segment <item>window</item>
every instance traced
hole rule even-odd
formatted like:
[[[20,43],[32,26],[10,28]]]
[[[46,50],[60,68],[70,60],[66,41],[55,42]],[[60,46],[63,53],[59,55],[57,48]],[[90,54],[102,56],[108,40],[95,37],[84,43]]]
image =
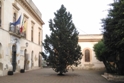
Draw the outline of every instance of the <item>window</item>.
[[[40,44],[40,31],[39,33],[39,46]]]
[[[33,25],[31,28],[31,40],[33,43]]]
[[[16,17],[17,15],[14,11],[13,16],[13,22],[16,22]]]
[[[13,33],[18,33],[18,31],[17,26],[12,26],[14,27],[11,27],[10,31],[11,29]],[[16,22],[17,18],[17,13],[15,12],[13,12],[13,22]]]
[[[20,10],[18,6],[14,3],[12,4],[13,6],[13,21],[14,23],[17,19],[17,15],[19,10]]]
[[[35,24],[32,20],[31,23],[31,40],[33,43],[34,39],[34,26]]]
[[[24,13],[23,21],[22,25],[23,27],[22,31],[24,35],[24,37],[25,39],[27,34],[26,33],[27,29],[28,25],[27,27],[28,23],[28,18]]]
[[[38,39],[38,43],[40,46],[40,39],[41,35],[40,37],[41,33],[40,35],[41,29],[39,27]]]
[[[18,13],[19,9],[13,2],[13,12],[11,24],[13,22],[16,22],[18,18]],[[10,30],[14,33],[19,34],[19,31],[18,26],[13,26],[9,28],[11,29]]]
[[[90,62],[90,52],[87,48],[85,51],[85,62]]]

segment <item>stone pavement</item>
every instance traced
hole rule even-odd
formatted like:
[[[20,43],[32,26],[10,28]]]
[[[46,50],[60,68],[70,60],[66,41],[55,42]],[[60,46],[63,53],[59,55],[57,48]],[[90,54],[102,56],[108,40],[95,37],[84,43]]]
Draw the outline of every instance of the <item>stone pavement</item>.
[[[97,70],[77,70],[71,71],[71,70],[64,75],[66,76],[58,76],[56,72],[55,72],[50,68],[42,68],[44,69],[39,69],[28,71],[27,71],[24,73],[15,73],[14,75],[8,76],[9,75],[1,77],[0,78],[0,83],[122,83],[120,82],[116,82],[108,81],[100,75],[103,74],[103,71]]]

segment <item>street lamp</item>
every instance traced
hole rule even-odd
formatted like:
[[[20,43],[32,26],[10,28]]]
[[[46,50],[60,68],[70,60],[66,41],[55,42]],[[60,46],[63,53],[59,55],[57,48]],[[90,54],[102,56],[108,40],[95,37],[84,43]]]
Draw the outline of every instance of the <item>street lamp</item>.
[[[28,47],[28,42],[26,42],[26,47]]]

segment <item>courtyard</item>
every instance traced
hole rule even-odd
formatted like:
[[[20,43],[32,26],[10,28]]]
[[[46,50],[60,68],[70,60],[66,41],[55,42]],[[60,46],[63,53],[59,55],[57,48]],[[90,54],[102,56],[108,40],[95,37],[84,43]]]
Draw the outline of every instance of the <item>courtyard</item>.
[[[56,72],[55,72],[50,68],[41,68],[43,69],[39,69],[28,71],[27,71],[24,73],[14,73],[14,75],[9,76],[9,75],[1,77],[0,78],[0,83],[122,83],[120,82],[115,82],[106,80],[106,79],[101,76],[104,72],[104,70],[73,70],[75,71],[70,70],[63,76],[58,76]]]

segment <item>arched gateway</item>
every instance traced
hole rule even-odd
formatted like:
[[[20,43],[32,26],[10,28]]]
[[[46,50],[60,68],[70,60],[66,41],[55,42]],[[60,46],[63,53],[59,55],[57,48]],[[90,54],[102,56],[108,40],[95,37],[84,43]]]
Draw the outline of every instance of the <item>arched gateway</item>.
[[[13,72],[15,72],[16,68],[16,45],[15,43],[12,47],[12,60]]]

